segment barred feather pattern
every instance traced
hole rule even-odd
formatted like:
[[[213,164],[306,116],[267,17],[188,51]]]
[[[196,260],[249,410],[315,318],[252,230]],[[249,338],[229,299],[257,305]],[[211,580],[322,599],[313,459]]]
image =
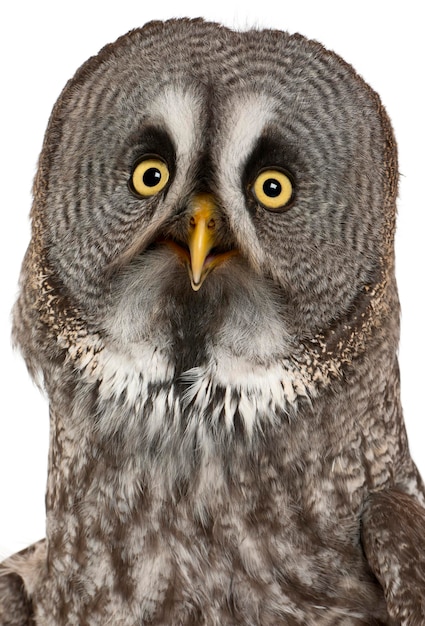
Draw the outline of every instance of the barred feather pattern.
[[[52,112],[34,187],[31,242],[23,265],[20,294],[14,310],[14,335],[31,373],[49,397],[51,427],[45,540],[0,565],[0,623],[17,625],[164,625],[189,626],[364,625],[415,626],[423,620],[424,593],[425,491],[409,452],[400,403],[397,357],[398,304],[393,255],[398,157],[389,121],[378,97],[341,58],[303,37],[275,31],[236,32],[199,20],[173,20],[132,31],[88,61],[67,85]],[[215,197],[218,249],[237,252],[211,271],[198,293],[192,290],[183,258],[192,198],[201,192]],[[296,189],[292,206],[283,212],[266,211],[252,198],[252,176],[272,165],[291,171]],[[156,154],[168,165],[171,179],[164,193],[149,199],[134,196],[128,184],[132,164],[144,154]]]

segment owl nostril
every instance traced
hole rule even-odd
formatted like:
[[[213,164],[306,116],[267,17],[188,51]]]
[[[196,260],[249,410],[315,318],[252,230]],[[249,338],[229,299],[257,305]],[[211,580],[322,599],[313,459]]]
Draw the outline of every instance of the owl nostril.
[[[212,218],[205,224],[207,229],[211,231],[215,229],[216,227],[216,218]],[[196,227],[198,223],[198,219],[193,216],[191,216],[189,221],[189,225],[191,229]]]

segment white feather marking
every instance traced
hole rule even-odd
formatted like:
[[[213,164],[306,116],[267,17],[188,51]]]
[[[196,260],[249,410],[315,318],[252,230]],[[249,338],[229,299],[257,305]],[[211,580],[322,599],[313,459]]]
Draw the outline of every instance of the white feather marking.
[[[272,98],[265,95],[246,93],[242,92],[229,101],[227,112],[221,117],[227,122],[222,134],[224,138],[222,151],[218,157],[218,169],[221,173],[220,182],[222,189],[222,197],[226,197],[226,206],[232,229],[238,239],[242,249],[248,254],[254,267],[259,268],[264,258],[264,253],[258,241],[252,221],[247,211],[240,211],[240,207],[245,205],[245,199],[240,183],[242,170],[247,159],[264,130],[273,118],[276,106]],[[250,246],[245,246],[248,240]]]
[[[181,379],[186,385],[184,391],[176,392],[174,368],[166,356],[146,343],[139,343],[137,352],[121,354],[116,346],[100,347],[96,342],[96,349],[87,336],[75,347],[69,349],[69,355],[87,382],[98,383],[99,401],[104,403],[104,411],[100,406],[103,428],[113,432],[119,427],[119,421],[112,405],[116,402],[121,408],[119,413],[133,433],[137,433],[140,427],[140,419],[144,420],[146,436],[152,439],[170,428],[170,417],[172,421],[172,429],[176,432],[180,429],[183,412],[186,420],[186,437],[194,436],[207,414],[209,423],[216,424],[224,417],[224,424],[228,433],[232,432],[236,413],[241,416],[247,436],[252,436],[255,428],[261,428],[265,422],[273,422],[296,405],[299,398],[312,396],[314,391],[309,383],[287,358],[270,365],[266,365],[216,349],[206,365],[190,369],[182,375]],[[91,363],[96,359],[96,367]]]
[[[179,152],[182,156],[192,158],[194,145],[198,140],[200,143],[200,131],[201,125],[199,121],[202,110],[202,101],[195,91],[188,90],[187,87],[173,85],[165,89],[161,94],[151,105],[150,112],[153,117],[161,118],[162,125],[167,127],[172,135]]]
[[[291,404],[295,404],[296,400],[296,394],[293,385],[293,381],[287,377],[282,379],[282,384],[285,396],[286,396],[287,401]]]
[[[224,408],[225,422],[226,428],[229,432],[233,429],[234,419],[234,402],[232,402],[232,393],[231,388],[229,385],[226,389],[224,403]]]
[[[240,399],[238,404],[239,412],[243,420],[246,431],[248,438],[251,438],[253,433],[256,416],[256,405],[244,391],[240,395]]]

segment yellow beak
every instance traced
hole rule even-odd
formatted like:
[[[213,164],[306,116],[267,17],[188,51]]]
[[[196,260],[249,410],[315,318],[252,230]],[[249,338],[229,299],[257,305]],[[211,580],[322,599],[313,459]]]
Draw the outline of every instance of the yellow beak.
[[[238,254],[238,250],[234,248],[226,250],[220,250],[220,232],[224,226],[214,198],[211,194],[201,193],[193,197],[189,207],[190,211],[186,237],[184,239],[187,245],[186,247],[171,239],[160,240],[160,242],[170,247],[187,267],[192,288],[195,292],[199,290],[210,271],[230,258]]]
[[[190,218],[189,227],[188,244],[190,255],[189,273],[192,287],[194,291],[198,291],[213,265],[213,259],[208,259],[208,255],[213,248],[216,242],[216,225],[217,220],[216,207],[213,196],[209,194],[198,194],[193,198],[192,205],[192,214]]]

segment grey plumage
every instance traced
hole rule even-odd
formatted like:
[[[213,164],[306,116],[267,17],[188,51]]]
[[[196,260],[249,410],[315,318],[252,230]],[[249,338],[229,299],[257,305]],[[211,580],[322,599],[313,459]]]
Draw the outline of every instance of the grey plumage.
[[[14,334],[33,376],[44,385],[50,400],[51,422],[46,541],[5,562],[0,579],[0,615],[5,623],[131,625],[422,624],[425,620],[425,492],[409,453],[400,404],[397,359],[398,309],[393,250],[397,180],[396,148],[390,124],[379,99],[350,66],[315,42],[276,31],[235,32],[197,19],[150,24],[119,39],[88,61],[68,84],[52,112],[34,185],[33,234],[22,270],[20,295],[14,311]],[[193,238],[201,222],[212,241],[195,269]],[[158,181],[164,166],[163,188],[148,178],[149,196],[139,192],[145,181],[134,173],[149,158]],[[271,198],[279,197],[279,180],[290,189],[284,202],[271,209]],[[264,201],[257,183],[262,172],[273,187]]]

